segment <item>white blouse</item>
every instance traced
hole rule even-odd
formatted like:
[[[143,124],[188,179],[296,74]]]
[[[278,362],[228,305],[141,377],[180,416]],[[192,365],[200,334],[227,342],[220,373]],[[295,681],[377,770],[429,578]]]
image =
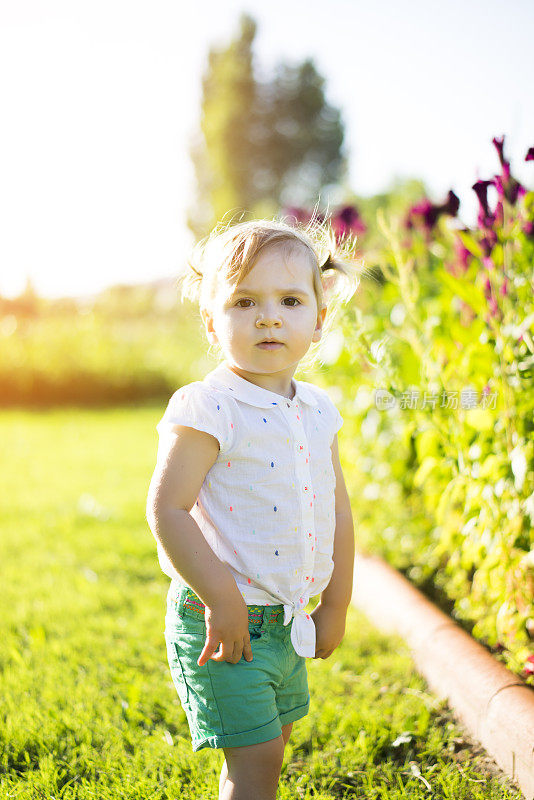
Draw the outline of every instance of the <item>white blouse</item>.
[[[314,620],[304,611],[310,597],[321,593],[328,585],[334,566],[332,558],[335,528],[335,474],[332,462],[331,444],[343,421],[337,409],[325,390],[305,381],[293,379],[294,399],[290,399],[255,385],[235,373],[223,361],[201,381],[196,381],[180,388],[173,394],[157,427],[159,435],[158,459],[164,459],[175,436],[173,425],[189,426],[209,433],[218,440],[220,448],[217,459],[206,475],[195,504],[190,512],[216,556],[229,568],[246,603],[250,605],[284,604],[284,626],[294,618],[290,640],[300,656],[314,657],[316,638]],[[158,541],[158,559],[163,572],[180,584],[185,584]]]

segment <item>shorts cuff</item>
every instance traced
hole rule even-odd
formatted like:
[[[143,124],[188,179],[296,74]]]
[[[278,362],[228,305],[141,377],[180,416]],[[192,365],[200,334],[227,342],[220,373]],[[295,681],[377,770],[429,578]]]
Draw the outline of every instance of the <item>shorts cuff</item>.
[[[279,715],[280,722],[283,725],[293,722],[307,715],[309,711],[310,703],[310,697],[309,695],[306,703],[297,707],[292,710]]]
[[[217,748],[227,747],[243,746],[256,744],[276,738],[281,735],[281,717],[278,716],[268,723],[258,728],[243,732],[232,734],[221,734],[211,736],[192,742],[192,748],[194,752],[206,747]]]

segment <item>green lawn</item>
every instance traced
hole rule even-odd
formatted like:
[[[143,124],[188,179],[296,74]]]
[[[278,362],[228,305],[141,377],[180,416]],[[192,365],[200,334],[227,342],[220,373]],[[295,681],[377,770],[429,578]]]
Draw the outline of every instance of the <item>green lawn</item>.
[[[216,798],[222,751],[192,752],[187,724],[169,674],[163,633],[167,580],[158,566],[154,541],[144,518],[146,492],[154,464],[157,443],[155,426],[165,407],[159,406],[107,410],[1,411],[2,485],[0,559],[2,567],[1,668],[0,798],[184,798]],[[346,639],[329,660],[308,661],[312,706],[308,716],[294,725],[280,782],[279,798],[428,798],[520,800],[521,796],[466,737],[443,703],[437,703],[413,668],[408,649],[400,639],[378,634],[361,614],[351,608]]]

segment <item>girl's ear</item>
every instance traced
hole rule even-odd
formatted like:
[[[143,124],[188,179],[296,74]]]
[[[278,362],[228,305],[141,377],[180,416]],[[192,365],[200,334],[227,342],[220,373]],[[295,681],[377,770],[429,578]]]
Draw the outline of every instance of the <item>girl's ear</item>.
[[[210,344],[217,344],[218,342],[217,336],[214,328],[213,321],[213,315],[209,310],[205,308],[201,308],[200,311],[201,317],[206,329],[207,337]]]
[[[321,339],[323,323],[326,315],[327,307],[325,304],[318,313],[316,326],[312,337],[312,341],[315,342],[319,341]]]

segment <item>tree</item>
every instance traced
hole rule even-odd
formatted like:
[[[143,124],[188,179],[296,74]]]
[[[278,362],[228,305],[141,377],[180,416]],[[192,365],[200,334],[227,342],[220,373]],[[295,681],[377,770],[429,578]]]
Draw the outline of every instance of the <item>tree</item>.
[[[256,24],[252,18],[243,13],[240,19],[240,29],[238,37],[222,50],[210,49],[207,71],[203,78],[202,109],[200,133],[193,142],[191,152],[196,174],[196,200],[188,219],[188,225],[198,239],[229,210],[253,207],[256,198],[250,166],[253,160],[253,138],[251,134],[252,113],[256,105],[256,88],[253,71],[252,43],[256,32]]]
[[[256,113],[261,132],[261,143],[259,148],[257,165],[265,194],[286,205],[314,205],[318,194],[323,187],[337,182],[346,172],[346,159],[342,149],[344,130],[340,112],[326,102],[324,91],[325,80],[318,73],[312,60],[307,58],[302,64],[294,66],[283,64],[278,65],[274,79],[261,85],[258,91],[259,100]]]
[[[253,43],[257,28],[253,18],[243,13],[237,37],[228,46],[210,50],[207,68],[202,81],[202,107],[200,132],[194,139],[191,150],[196,176],[196,197],[189,211],[188,225],[198,239],[227,214],[272,214],[283,204],[314,204],[320,191],[346,174],[346,160],[342,147],[344,133],[340,112],[326,102],[323,80],[310,58],[295,66],[281,64],[276,68],[274,77],[260,82],[254,76]]]

